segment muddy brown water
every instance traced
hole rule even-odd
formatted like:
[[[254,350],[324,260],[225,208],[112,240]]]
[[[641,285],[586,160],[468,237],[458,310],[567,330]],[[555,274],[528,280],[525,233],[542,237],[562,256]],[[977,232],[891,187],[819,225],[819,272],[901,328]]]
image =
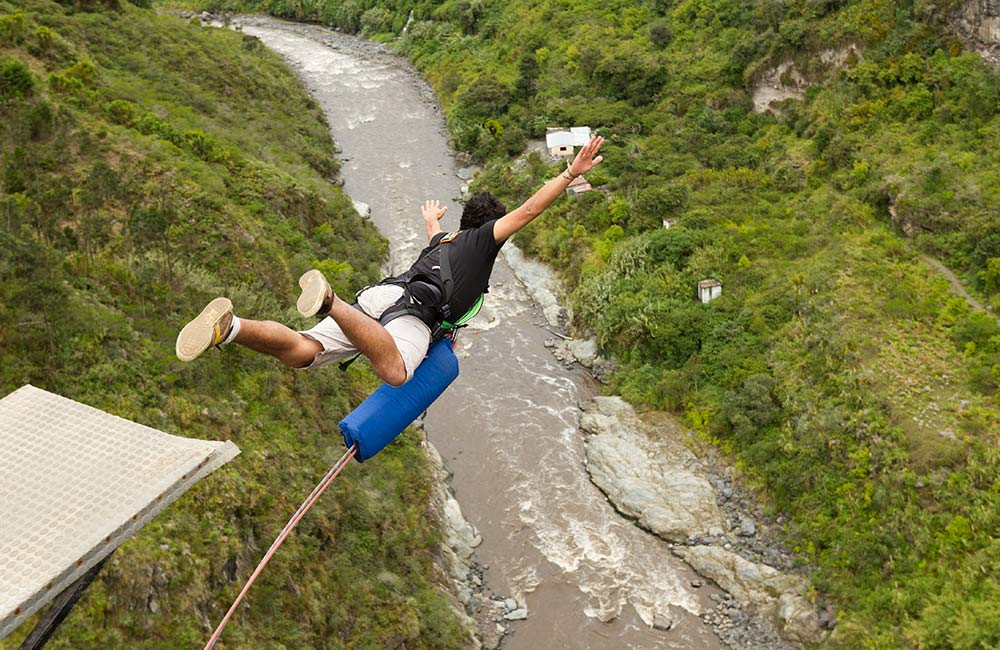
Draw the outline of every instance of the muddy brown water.
[[[591,394],[585,377],[558,364],[543,343],[550,337],[542,312],[502,258],[494,271],[485,309],[459,339],[461,377],[431,409],[426,420],[428,434],[453,473],[452,486],[466,517],[484,538],[476,557],[485,566],[486,589],[500,597],[511,596],[528,609],[528,620],[514,622],[503,647],[510,650],[573,648],[715,649],[721,642],[697,615],[710,608],[710,587],[692,588],[696,575],[669,552],[665,543],[620,517],[586,475],[577,404]],[[368,42],[314,26],[256,18],[241,20],[242,29],[286,57],[326,112],[334,140],[342,151],[344,188],[352,199],[370,205],[372,218],[391,244],[390,272],[404,270],[427,241],[418,205],[426,199],[440,199],[450,207],[442,227],[457,230],[462,184],[447,138],[443,117],[427,84],[404,59],[385,53]],[[674,627],[665,633],[650,626],[656,614],[672,619]]]

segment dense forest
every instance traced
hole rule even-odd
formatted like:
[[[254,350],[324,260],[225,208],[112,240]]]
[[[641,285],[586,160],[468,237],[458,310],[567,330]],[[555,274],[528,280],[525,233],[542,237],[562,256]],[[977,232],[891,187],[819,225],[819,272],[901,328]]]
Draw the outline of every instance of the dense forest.
[[[864,0],[645,0],[419,0],[207,0],[200,5],[213,10],[256,11],[323,23],[389,44],[413,60],[440,94],[455,145],[485,161],[476,185],[516,202],[559,166],[525,148],[549,127],[590,126],[607,138],[606,161],[588,180],[599,190],[551,209],[516,241],[559,271],[572,302],[574,327],[592,334],[621,364],[609,387],[641,406],[675,411],[733,458],[787,521],[787,536],[811,571],[814,586],[838,605],[840,623],[830,644],[853,648],[983,648],[1000,646],[1000,448],[1000,323],[972,301],[1000,309],[1000,75],[955,36],[949,23],[960,2]],[[763,113],[754,111],[753,91],[774,75],[786,84],[801,80],[802,93]],[[705,306],[696,300],[695,283],[709,277],[723,282],[723,296]],[[940,262],[962,279],[973,300],[955,293]]]
[[[343,291],[377,279],[387,246],[337,186],[338,164],[322,112],[279,58],[249,36],[207,28],[115,0],[59,4],[45,0],[3,1],[0,8],[0,395],[29,383],[176,435],[235,441],[243,454],[192,489],[119,549],[48,647],[59,648],[200,648],[275,535],[344,448],[335,423],[375,386],[374,375],[359,363],[347,373],[300,374],[239,350],[211,351],[194,364],[181,364],[173,354],[177,329],[215,295],[230,295],[240,313],[305,325],[294,310],[298,274],[316,265]],[[395,647],[456,648],[466,641],[434,564],[440,541],[430,503],[431,472],[416,435],[407,435],[363,469],[349,467],[312,510],[259,579],[217,647]],[[32,627],[30,620],[0,645],[15,649]]]

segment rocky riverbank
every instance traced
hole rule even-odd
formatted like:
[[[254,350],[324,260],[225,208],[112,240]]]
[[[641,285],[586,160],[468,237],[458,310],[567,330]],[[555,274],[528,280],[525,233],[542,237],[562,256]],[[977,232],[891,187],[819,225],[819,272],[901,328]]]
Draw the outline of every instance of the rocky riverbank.
[[[621,514],[668,542],[673,553],[687,562],[699,574],[726,592],[712,598],[718,604],[701,617],[730,648],[763,648],[780,649],[821,641],[836,624],[832,608],[818,606],[807,580],[793,572],[796,562],[774,532],[784,522],[767,518],[716,451],[695,443],[694,436],[667,414],[654,414],[655,422],[646,422],[620,397],[598,397],[581,405],[581,429],[587,437],[586,468],[592,480]],[[566,365],[580,363],[600,382],[614,368],[614,361],[600,357],[595,341],[569,338],[552,329],[557,336],[546,343],[556,358]],[[547,305],[559,294],[557,283],[545,267],[534,262],[529,268],[518,251],[508,244],[504,254],[521,281]],[[561,313],[547,310],[549,325],[556,326]],[[698,456],[690,450],[699,447]]]
[[[483,541],[475,527],[464,518],[460,506],[449,488],[450,475],[439,452],[426,438],[422,421],[418,421],[414,426],[423,434],[423,444],[436,478],[432,500],[441,522],[443,535],[442,553],[451,595],[455,596],[454,610],[470,636],[472,648],[490,650],[498,649],[509,630],[509,622],[527,618],[527,608],[513,598],[490,593],[484,584],[483,571],[488,568],[476,562],[475,549]]]
[[[722,612],[713,610],[706,615],[745,638],[750,632],[751,614],[757,613],[787,640],[800,643],[817,643],[825,634],[806,579],[771,566],[765,560],[787,568],[793,559],[763,531],[764,522],[752,512],[745,497],[736,497],[731,478],[727,481],[682,444],[685,432],[660,422],[655,428],[640,418],[631,406],[618,397],[598,397],[582,405],[581,429],[587,434],[587,468],[595,484],[602,489],[618,510],[642,527],[671,543],[672,552],[690,564],[700,576],[710,579],[732,597],[720,600]],[[717,489],[708,478],[713,475],[722,486]]]

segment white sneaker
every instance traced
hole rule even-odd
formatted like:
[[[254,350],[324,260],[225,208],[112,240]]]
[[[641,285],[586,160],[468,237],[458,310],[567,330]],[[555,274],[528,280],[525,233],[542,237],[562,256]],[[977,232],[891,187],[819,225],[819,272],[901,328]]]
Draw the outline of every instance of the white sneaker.
[[[318,314],[325,316],[333,305],[334,292],[326,279],[320,271],[313,269],[308,271],[300,277],[299,284],[302,289],[301,294],[297,301],[297,308],[300,314],[306,317],[312,317]]]
[[[202,311],[199,315],[185,325],[178,335],[175,346],[176,355],[181,360],[187,362],[194,360],[210,347],[220,345],[228,336],[232,327],[233,314],[231,301],[223,296],[211,301]]]

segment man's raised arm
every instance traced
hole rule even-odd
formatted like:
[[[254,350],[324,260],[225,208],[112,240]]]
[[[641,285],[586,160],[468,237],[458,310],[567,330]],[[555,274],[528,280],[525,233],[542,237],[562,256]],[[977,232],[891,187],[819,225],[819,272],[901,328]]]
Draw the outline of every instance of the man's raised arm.
[[[428,200],[421,207],[421,215],[425,222],[426,230],[429,242],[437,233],[443,231],[439,222],[447,210],[447,206],[442,207],[439,201],[435,200],[434,201]]]
[[[605,140],[601,137],[593,137],[579,152],[569,167],[557,176],[546,183],[518,208],[504,216],[495,223],[493,231],[495,241],[499,244],[506,240],[537,217],[559,197],[576,177],[588,172],[603,160],[603,156],[597,156]]]

